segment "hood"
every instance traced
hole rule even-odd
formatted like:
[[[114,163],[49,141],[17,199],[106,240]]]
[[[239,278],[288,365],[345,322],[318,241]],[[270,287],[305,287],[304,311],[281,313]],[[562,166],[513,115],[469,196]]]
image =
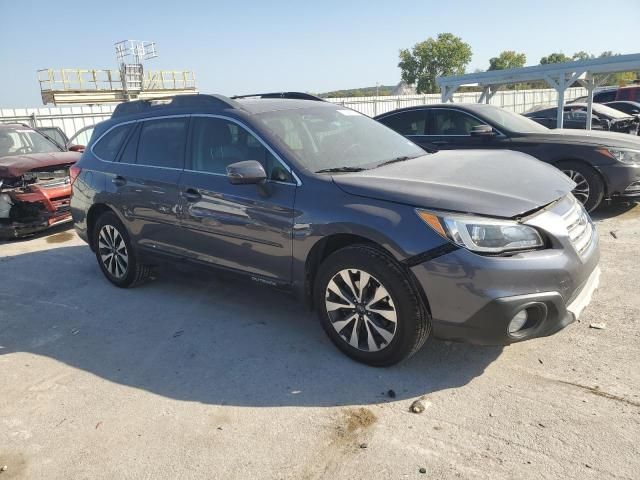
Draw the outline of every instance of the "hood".
[[[607,147],[614,147],[640,150],[640,137],[625,133],[596,130],[591,131],[574,129],[555,129],[542,132],[527,133],[524,138],[528,141],[534,141],[540,143],[553,143],[570,144],[589,145]],[[518,134],[513,134],[517,138]]]
[[[361,172],[334,175],[333,180],[342,190],[350,194],[400,203],[431,209],[468,213],[507,218],[512,218],[542,207],[567,194],[575,187],[575,183],[558,170],[523,153],[505,150],[453,150],[439,152]]]
[[[77,162],[80,158],[81,154],[77,152],[51,152],[47,153],[30,154],[0,157],[0,178],[14,178],[19,177],[30,171],[55,167],[69,166]]]

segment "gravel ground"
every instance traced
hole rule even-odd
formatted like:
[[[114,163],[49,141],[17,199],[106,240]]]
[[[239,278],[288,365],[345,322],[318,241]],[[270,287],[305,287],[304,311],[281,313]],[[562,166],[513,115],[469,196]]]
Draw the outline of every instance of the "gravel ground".
[[[157,280],[136,289],[120,290],[106,283],[89,249],[69,230],[57,230],[35,238],[0,245],[0,478],[60,479],[105,478],[336,479],[459,478],[482,479],[638,479],[640,461],[640,207],[611,206],[596,216],[601,239],[601,286],[580,320],[554,336],[507,347],[478,347],[429,339],[424,349],[407,362],[389,369],[374,369],[350,361],[329,343],[312,313],[283,294],[246,282],[184,269],[162,271]],[[423,396],[424,413],[410,413],[411,403]],[[606,330],[589,328],[592,323],[606,323]]]

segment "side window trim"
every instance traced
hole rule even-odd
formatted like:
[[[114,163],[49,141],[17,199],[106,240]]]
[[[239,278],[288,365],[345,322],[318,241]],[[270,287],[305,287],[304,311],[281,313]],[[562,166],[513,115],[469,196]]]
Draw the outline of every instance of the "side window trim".
[[[161,168],[163,169],[196,172],[186,167],[190,165],[190,159],[186,154],[190,152],[191,128],[191,123],[190,119],[194,117],[206,117],[223,119],[234,123],[243,128],[254,136],[292,176],[295,182],[283,182],[275,180],[267,180],[268,182],[286,185],[292,185],[301,186],[302,182],[296,173],[254,130],[242,122],[234,118],[222,115],[210,114],[182,114],[180,115],[170,115],[139,119],[117,123],[104,132],[93,144],[90,149],[95,158],[103,162],[112,163],[104,160],[95,154],[93,147],[106,135],[114,129],[120,126],[130,124],[138,124],[146,121],[170,118],[189,118],[189,123],[187,133],[187,146],[185,152],[185,157],[184,168],[165,167],[159,166],[135,164],[120,162],[122,164],[139,166],[140,167]],[[128,140],[132,132],[130,132],[115,158],[119,160],[124,145]],[[202,174],[226,176],[223,174],[208,172],[197,172]],[[132,131],[136,130],[135,126]]]
[[[189,123],[191,115],[187,114],[181,114],[177,115],[169,115],[139,119],[118,123],[112,126],[96,139],[91,146],[90,150],[94,157],[103,162],[108,163],[112,163],[116,162],[126,165],[131,165],[140,167],[155,168],[183,171],[184,168],[167,167],[151,165],[144,165],[136,163],[120,162],[119,159],[123,151],[123,147],[127,142],[132,132],[136,130],[137,126],[133,128],[121,146],[114,162],[107,161],[101,158],[93,152],[93,147],[99,143],[102,139],[105,136],[114,129],[127,124],[140,124],[144,122],[172,118],[186,118]]]
[[[268,179],[267,182],[280,184],[301,186],[302,183],[298,176],[266,142],[252,129],[242,122],[234,118],[222,115],[210,114],[192,114],[191,117],[201,117],[216,118],[231,122],[236,124],[240,127],[244,129],[258,140],[291,175],[294,180],[293,182],[285,182]],[[189,162],[185,161],[185,171],[218,176],[227,176],[224,174],[209,172],[204,172],[193,170],[187,167],[191,167],[191,158],[187,157]],[[191,137],[188,137],[190,145],[191,142]],[[191,135],[191,128],[188,134]]]

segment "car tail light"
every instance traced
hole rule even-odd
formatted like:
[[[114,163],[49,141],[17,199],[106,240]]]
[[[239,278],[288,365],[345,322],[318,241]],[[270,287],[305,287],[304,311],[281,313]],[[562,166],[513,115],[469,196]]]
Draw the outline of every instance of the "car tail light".
[[[70,182],[72,186],[78,176],[81,172],[81,168],[75,165],[72,165],[69,170],[69,172]]]

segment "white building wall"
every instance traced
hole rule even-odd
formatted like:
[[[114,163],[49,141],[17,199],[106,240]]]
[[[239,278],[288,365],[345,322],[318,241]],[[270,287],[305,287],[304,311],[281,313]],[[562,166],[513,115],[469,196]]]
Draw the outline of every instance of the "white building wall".
[[[35,127],[44,126],[59,126],[69,137],[85,126],[93,125],[110,117],[116,105],[102,105],[100,106],[77,106],[0,109],[0,123],[9,123],[14,122],[25,123]],[[419,105],[441,103],[440,94],[421,95],[338,98],[329,98],[327,101],[349,107],[371,117],[399,108]],[[550,106],[557,103],[557,92],[552,89],[541,89],[539,90],[510,90],[498,91],[492,99],[490,103],[518,113],[523,113],[535,106]],[[477,102],[481,92],[463,92],[454,94],[455,103]],[[566,91],[565,98],[569,101],[580,96],[586,95],[586,90],[582,88],[571,88]]]

